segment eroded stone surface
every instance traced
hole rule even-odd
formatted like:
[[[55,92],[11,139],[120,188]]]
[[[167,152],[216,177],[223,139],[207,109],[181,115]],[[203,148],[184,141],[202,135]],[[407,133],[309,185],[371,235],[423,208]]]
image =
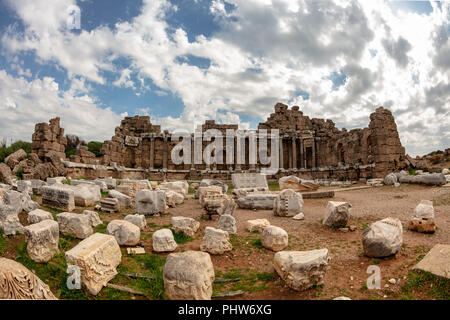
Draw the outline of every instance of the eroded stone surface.
[[[416,218],[424,218],[433,219],[434,217],[434,211],[433,202],[429,200],[422,200],[416,207],[414,213]]]
[[[350,212],[351,204],[347,202],[343,202],[329,201],[328,203],[323,221],[323,224],[330,227],[334,227],[339,228],[347,226],[350,218]]]
[[[169,229],[161,229],[156,231],[155,231],[152,236],[153,247],[153,251],[160,252],[169,252],[173,251],[177,248],[177,244],[174,239],[173,232]]]
[[[431,273],[438,276],[443,277],[450,279],[450,244],[436,244],[425,256],[414,268]]]
[[[114,198],[118,199],[119,203],[121,209],[124,209],[132,205],[132,198],[116,190],[109,190],[108,193],[108,197],[110,198]]]
[[[221,215],[218,222],[218,229],[220,229],[226,231],[230,234],[236,234],[237,232],[236,222],[235,218],[231,215],[227,214],[223,214],[225,215]]]
[[[140,228],[140,230],[144,230],[147,225],[146,219],[144,215],[135,214],[133,215],[127,215],[124,219],[124,220],[129,222],[132,223]]]
[[[31,259],[37,262],[47,262],[55,255],[59,253],[58,245],[59,241],[59,227],[56,221],[47,219],[37,223],[29,225],[24,228],[27,245],[27,251]]]
[[[103,223],[99,216],[97,212],[89,210],[84,210],[82,214],[88,216],[90,223],[92,227],[95,227],[99,225],[103,224]]]
[[[272,210],[274,207],[275,198],[278,196],[275,194],[250,194],[242,198],[239,198],[237,201],[238,206],[242,209],[261,210]]]
[[[118,245],[134,246],[139,243],[140,237],[140,228],[134,224],[130,222],[123,220],[112,220],[107,227],[107,234],[112,235],[116,238]]]
[[[142,190],[136,194],[135,201],[136,206],[136,210],[138,214],[149,215],[158,215],[164,213],[166,209],[165,192],[162,190],[157,190],[153,191],[147,190]]]
[[[75,209],[75,195],[73,190],[67,188],[62,185],[56,185],[50,186],[44,186],[41,188],[42,198],[42,203],[54,207],[67,211],[71,211]]]
[[[193,237],[199,228],[200,227],[200,223],[194,219],[189,217],[175,216],[177,217],[172,217],[171,221],[172,225],[172,228],[175,233],[177,233],[181,232],[187,236]]]
[[[369,257],[386,257],[395,254],[400,250],[402,243],[402,225],[399,219],[389,217],[373,223],[362,232],[362,239],[363,247],[365,255]]]
[[[284,249],[288,246],[288,236],[287,232],[283,229],[279,227],[273,226],[266,226],[263,230],[261,237],[261,242],[264,247],[273,251],[280,251]]]
[[[52,214],[49,212],[40,209],[36,209],[28,213],[27,220],[30,224],[38,223],[44,220],[54,220]]]
[[[291,189],[287,189],[282,191],[276,196],[275,201],[273,207],[273,211],[275,216],[289,217],[294,216],[302,212],[303,208],[303,199],[301,194]]]
[[[200,246],[200,250],[208,252],[211,254],[223,254],[224,252],[232,250],[232,246],[229,240],[229,236],[228,232],[220,229],[216,229],[211,227],[206,227],[204,236],[202,242]]]
[[[62,233],[71,235],[77,238],[84,239],[88,237],[93,234],[93,230],[90,219],[87,215],[74,213],[70,212],[64,212],[56,215],[59,226],[60,232]]]
[[[256,219],[252,220],[248,220],[246,223],[246,228],[249,232],[258,231],[259,231],[261,234],[265,227],[270,226],[270,222],[266,219]]]

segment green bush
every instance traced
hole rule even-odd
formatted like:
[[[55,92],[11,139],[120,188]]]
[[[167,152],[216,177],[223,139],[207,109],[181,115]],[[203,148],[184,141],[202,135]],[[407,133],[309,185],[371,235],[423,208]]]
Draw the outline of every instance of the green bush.
[[[100,151],[103,145],[103,143],[102,142],[92,141],[90,142],[89,142],[87,146],[88,146],[88,150],[93,153],[94,153],[96,157],[102,156],[101,155]]]
[[[66,157],[70,157],[71,155],[75,155],[77,150],[76,148],[72,148],[70,149],[69,149],[65,151]]]
[[[8,147],[0,147],[0,162],[4,162],[5,158],[9,156],[11,154],[21,149],[23,149],[27,154],[31,153],[32,149],[32,144],[28,142],[20,141],[20,140],[16,142],[15,142]]]

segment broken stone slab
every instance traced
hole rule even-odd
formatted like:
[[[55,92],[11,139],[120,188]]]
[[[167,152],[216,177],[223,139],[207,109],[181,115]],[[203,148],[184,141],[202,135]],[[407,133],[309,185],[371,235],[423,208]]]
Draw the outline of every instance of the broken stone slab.
[[[226,252],[232,250],[232,246],[229,240],[229,236],[228,232],[220,229],[216,229],[212,227],[206,227],[204,236],[202,242],[200,246],[200,250],[207,252],[211,254],[222,254]]]
[[[130,214],[125,217],[124,220],[134,224],[135,225],[141,229],[139,230],[144,230],[147,225],[146,219],[144,215],[135,214],[133,215]]]
[[[32,260],[41,263],[50,261],[55,255],[59,253],[58,245],[59,241],[59,227],[56,221],[47,219],[42,221],[25,227],[24,230],[25,235],[27,244],[27,251],[29,255]]]
[[[188,193],[189,186],[188,182],[184,180],[185,181],[164,182],[157,186],[159,190],[171,190],[178,193],[182,194],[185,197]]]
[[[328,198],[334,198],[335,195],[335,191],[331,190],[329,191],[325,191],[307,192],[301,192],[303,199],[309,199]]]
[[[116,212],[120,211],[120,203],[118,199],[116,198],[102,198],[100,201],[100,205],[101,211],[112,213],[110,212]]]
[[[275,198],[278,196],[275,194],[250,194],[242,198],[237,199],[237,203],[238,205],[241,209],[262,210],[273,210],[275,201]]]
[[[450,244],[436,244],[425,256],[413,269],[429,272],[437,276],[446,278],[450,279]]]
[[[237,232],[236,221],[234,217],[232,215],[228,214],[224,214],[220,216],[218,223],[218,229],[220,229],[226,231],[230,234],[236,234]]]
[[[195,251],[187,251],[179,253],[172,253],[168,255],[163,272],[164,288],[168,297],[173,300],[210,300],[212,295],[214,278],[215,280],[214,268],[209,254],[205,252]]]
[[[384,182],[385,185],[393,185],[398,182],[397,177],[398,176],[394,173],[389,173],[391,174],[386,175],[383,182]]]
[[[409,230],[414,231],[421,233],[433,233],[435,232],[437,228],[436,226],[433,218],[420,218],[414,217],[409,221],[408,228]]]
[[[149,181],[147,180],[133,180],[125,179],[120,181],[120,185],[118,185],[115,190],[126,195],[132,198],[135,198],[135,195],[139,192],[143,190],[152,190],[152,188]]]
[[[350,212],[351,204],[347,202],[343,202],[329,201],[328,203],[323,221],[323,225],[325,225],[329,227],[333,227],[340,228],[347,226],[350,218]]]
[[[19,149],[4,159],[4,163],[7,165],[12,169],[17,165],[23,160],[27,158],[27,154],[23,149]]]
[[[142,247],[136,247],[134,248],[127,248],[127,254],[136,255],[140,254],[144,254],[146,253],[144,248]]]
[[[166,204],[170,207],[176,207],[176,205],[180,205],[181,204],[184,202],[184,195],[180,193],[176,192],[172,190],[165,190],[166,202]]]
[[[429,200],[421,200],[421,201],[416,207],[414,213],[415,217],[420,218],[424,218],[433,219],[435,216],[434,211],[433,202]]]
[[[293,219],[296,220],[304,220],[304,214],[305,213],[301,212],[300,213],[294,216]]]
[[[56,215],[59,227],[61,233],[70,235],[80,239],[85,239],[93,234],[93,230],[90,219],[87,215],[74,213],[70,212],[63,212]]]
[[[84,210],[82,214],[87,216],[89,218],[91,226],[94,227],[99,226],[97,225],[102,225],[103,223],[99,216],[97,212],[89,210]]]
[[[98,178],[94,180],[96,181],[100,181],[105,183],[108,189],[115,189],[117,185],[117,180],[111,177],[107,177],[109,178],[104,178],[100,179]]]
[[[228,185],[222,182],[222,181],[210,179],[202,179],[202,180],[200,183],[199,187],[216,186],[218,186],[222,188],[222,194],[226,194],[228,189]],[[196,198],[198,198],[199,197],[198,192],[198,187],[197,189]],[[191,186],[192,188],[192,185]]]
[[[40,209],[36,209],[28,213],[27,219],[28,223],[33,224],[38,223],[44,220],[54,220],[54,219],[51,213]]]
[[[51,291],[49,287],[32,272],[21,264],[13,260],[0,257],[0,284],[0,299],[17,300],[21,299],[30,300],[58,300]]]
[[[17,191],[21,193],[26,193],[30,196],[34,195],[33,194],[32,184],[31,181],[23,180],[19,180],[17,183]]]
[[[402,234],[403,232],[402,225],[399,219],[389,217],[373,223],[363,231],[362,236],[363,249],[366,256],[371,257],[378,258],[390,256],[397,253],[400,249],[402,245]]]
[[[204,198],[214,195],[222,195],[222,190],[220,186],[206,186],[204,187],[199,187],[197,191],[199,201],[200,205],[204,206],[203,205]]]
[[[279,182],[280,190],[284,190],[289,189],[297,191],[314,191],[318,189],[319,187],[320,186],[312,181],[303,180],[298,177],[290,175],[291,176],[285,176],[280,178],[278,182]]]
[[[226,214],[233,215],[236,207],[236,203],[231,196],[224,194],[207,194],[203,199],[203,208],[206,212],[206,214],[211,215],[221,215]]]
[[[132,204],[132,198],[116,190],[109,190],[108,193],[108,197],[118,199],[119,203],[121,209],[125,209],[131,206]]]
[[[264,247],[270,250],[275,251],[280,251],[284,249],[288,246],[288,236],[287,232],[283,229],[279,227],[273,226],[266,226],[263,230],[261,237],[261,242]]]
[[[193,237],[199,228],[200,227],[200,223],[194,219],[189,217],[175,216],[177,217],[172,217],[171,222],[173,231],[176,233],[182,232],[185,236]]]
[[[21,194],[22,208],[23,211],[29,212],[40,208],[40,205],[36,202],[31,199],[30,195],[26,192]]]
[[[366,183],[368,186],[377,187],[382,186],[384,180],[380,178],[376,178],[372,179],[368,179]]]
[[[250,232],[258,231],[258,232],[262,233],[265,227],[270,226],[270,222],[266,219],[256,219],[252,220],[248,220],[246,223],[246,229]]]
[[[275,201],[273,205],[273,211],[275,216],[286,217],[291,217],[296,215],[303,211],[303,200],[302,195],[294,190],[290,189],[285,189],[278,194],[275,198]]]
[[[160,252],[169,252],[173,251],[177,248],[177,244],[175,241],[172,231],[169,229],[161,229],[156,231],[155,231],[152,236],[153,247],[153,251]]]
[[[74,191],[65,187],[61,185],[54,185],[52,186],[44,186],[41,188],[42,198],[42,204],[47,205],[67,211],[71,211],[75,209],[75,196]]]
[[[22,194],[16,191],[11,191],[0,189],[0,219],[1,227],[3,231],[4,235],[14,235],[17,233],[23,233],[23,226],[20,221],[18,215],[22,210]]]
[[[37,179],[33,179],[29,180],[31,184],[33,194],[40,195],[41,193],[41,189],[42,187],[47,185],[48,184],[44,181]]]
[[[398,178],[399,182],[402,183],[420,184],[431,185],[435,185],[440,186],[445,184],[446,180],[445,176],[441,173],[433,173],[435,174],[413,175],[415,176],[409,175],[403,175]]]
[[[65,177],[55,177],[51,178],[47,178],[46,181],[48,185],[63,184],[67,183],[67,178]]]
[[[157,190],[153,191],[149,190],[143,190],[136,193],[135,198],[136,210],[138,214],[149,215],[157,215],[165,213],[166,209],[165,192],[161,190]]]
[[[276,271],[291,289],[298,291],[303,291],[315,286],[323,284],[324,277],[328,267],[328,249],[318,249],[320,250],[300,251],[283,251],[277,252],[274,256],[274,262],[273,264]]]
[[[233,174],[232,175],[232,183],[235,189],[246,188],[267,188],[268,190],[268,186],[267,182],[266,175],[258,173],[235,173]]]
[[[235,198],[241,198],[251,194],[265,194],[270,193],[269,189],[267,188],[240,188],[238,189],[233,189],[232,192],[232,196]]]
[[[81,184],[77,186],[71,186],[71,188],[74,192],[74,197],[75,205],[85,207],[93,206],[101,200],[101,192],[100,187],[94,184]]]
[[[6,181],[6,180],[12,176],[12,173],[10,167],[4,163],[0,163],[0,180]]]
[[[116,238],[118,244],[128,246],[134,246],[138,244],[140,240],[140,228],[134,224],[130,222],[123,220],[112,220],[107,227],[107,234],[112,235]]]
[[[99,233],[95,233],[82,241],[73,248],[65,253],[67,265],[75,265],[79,267],[81,272],[81,280],[90,294],[97,295],[106,284],[117,275],[116,267],[120,264],[122,256],[119,245],[114,237],[109,235]]]

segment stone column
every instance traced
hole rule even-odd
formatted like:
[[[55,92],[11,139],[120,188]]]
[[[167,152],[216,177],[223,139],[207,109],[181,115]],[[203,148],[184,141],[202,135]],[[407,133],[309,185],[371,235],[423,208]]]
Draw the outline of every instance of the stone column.
[[[287,143],[288,151],[288,167],[290,171],[293,167],[293,163],[292,159],[293,161],[292,148],[292,144]],[[290,139],[288,137],[288,143]]]
[[[293,164],[292,169],[296,170],[297,168],[297,160],[296,143],[296,138],[294,135],[292,138],[292,160]]]
[[[303,155],[304,154],[303,150],[304,142],[302,138],[299,139],[299,143],[300,159],[300,168],[304,168]]]
[[[195,136],[193,133],[191,136],[191,163],[190,170],[195,170]]]
[[[234,140],[235,146],[235,151],[234,155],[235,161],[235,172],[240,172],[241,170],[241,166],[238,160],[238,152],[240,153],[240,150],[238,151],[238,137],[237,134]]]
[[[167,169],[168,167],[168,137],[167,133],[164,133],[163,138],[163,169]]]
[[[150,169],[153,169],[154,167],[154,163],[155,155],[154,150],[155,152],[155,139],[154,134],[151,134],[150,143]]]
[[[317,138],[313,137],[312,146],[312,164],[313,168],[316,168],[317,167],[316,158],[316,139]]]
[[[306,153],[306,147],[304,142],[303,144],[303,155],[302,159],[303,157],[304,168],[307,168],[307,164]]]
[[[280,160],[279,160],[280,162],[279,167],[280,165],[280,169],[284,169],[284,164],[283,147],[283,139],[284,138],[280,137],[279,146],[279,154]]]

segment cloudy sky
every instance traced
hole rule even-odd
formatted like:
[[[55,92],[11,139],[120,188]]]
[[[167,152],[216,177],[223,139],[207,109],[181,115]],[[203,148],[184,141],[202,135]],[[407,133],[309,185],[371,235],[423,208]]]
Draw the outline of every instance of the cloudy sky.
[[[418,155],[450,147],[450,2],[385,1],[227,0],[0,0],[0,138],[30,140],[35,124],[59,115],[66,133],[76,134],[88,140],[110,139],[124,115],[151,115],[152,122],[172,131],[181,127],[192,131],[194,125],[210,119],[225,123],[239,123],[241,128],[254,128],[271,113],[276,102],[300,106],[306,116],[333,119],[339,128],[367,127],[370,113],[382,104],[394,113],[402,142],[409,154]],[[74,6],[80,7],[80,30],[70,19]]]

